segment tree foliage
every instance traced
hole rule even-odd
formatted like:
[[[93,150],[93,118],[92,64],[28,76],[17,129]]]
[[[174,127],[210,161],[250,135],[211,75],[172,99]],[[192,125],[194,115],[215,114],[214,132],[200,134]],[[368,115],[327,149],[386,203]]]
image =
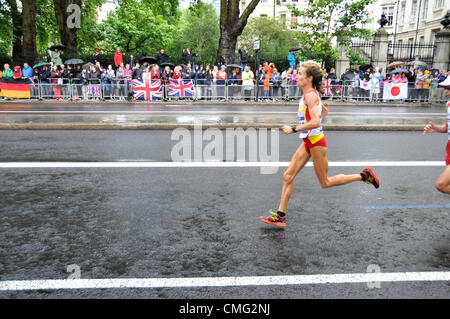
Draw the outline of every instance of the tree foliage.
[[[337,51],[336,42],[341,43],[348,43],[351,38],[358,38],[367,39],[371,37],[371,32],[364,28],[364,25],[370,21],[368,12],[365,7],[374,2],[374,0],[308,0],[308,4],[306,8],[301,10],[294,5],[288,5],[297,16],[301,18],[302,22],[298,24],[298,37],[303,49],[301,53],[303,57],[313,58],[330,63],[339,58]]]
[[[216,58],[219,42],[220,31],[219,28],[219,18],[214,7],[212,5],[201,2],[193,3],[189,8],[183,10],[180,20],[177,25],[177,32],[173,35],[169,49],[175,59],[181,55],[183,49],[190,48],[194,51],[193,52],[198,54],[196,61],[202,64],[212,63]]]

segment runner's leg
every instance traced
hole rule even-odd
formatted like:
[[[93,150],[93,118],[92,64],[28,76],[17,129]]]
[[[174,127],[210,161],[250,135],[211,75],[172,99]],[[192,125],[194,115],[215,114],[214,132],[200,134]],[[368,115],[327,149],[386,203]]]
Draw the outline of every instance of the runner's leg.
[[[344,185],[350,183],[363,180],[360,174],[356,174],[348,175],[341,174],[330,177],[328,177],[328,160],[326,154],[327,148],[322,146],[317,146],[310,149],[312,159],[314,164],[314,168],[322,188],[327,188],[340,185]]]
[[[280,204],[278,210],[282,212],[286,212],[288,202],[293,191],[293,183],[296,176],[309,160],[311,156],[305,149],[304,143],[303,142],[296,151],[291,159],[289,166],[285,172],[283,176],[284,181],[282,189],[281,196]]]
[[[450,194],[450,165],[447,165],[446,169],[444,171],[439,177],[437,180],[435,185],[437,190],[444,193]]]

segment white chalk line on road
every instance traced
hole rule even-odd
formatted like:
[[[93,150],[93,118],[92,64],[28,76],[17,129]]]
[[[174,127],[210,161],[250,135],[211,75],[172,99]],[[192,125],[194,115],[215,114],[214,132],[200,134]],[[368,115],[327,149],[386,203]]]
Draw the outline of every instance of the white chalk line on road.
[[[308,285],[329,284],[369,283],[376,282],[421,282],[450,281],[450,271],[444,271],[440,272],[407,272],[385,273],[366,273],[344,274],[312,275],[268,276],[234,277],[208,277],[186,278],[127,278],[105,279],[76,279],[54,280],[30,280],[8,281],[0,281],[0,291],[35,290],[82,289],[91,289],[156,288],[185,288],[208,287],[263,286]]]
[[[20,111],[14,110],[8,110],[6,111],[0,111],[0,114],[88,114],[86,115],[95,114],[171,114],[175,115],[180,114],[184,115],[191,114],[203,114],[226,115],[261,115],[298,114],[294,111],[211,111],[204,110],[196,111],[189,111],[185,110],[175,111],[160,111],[156,110],[140,111],[117,111],[113,110],[107,111],[93,110],[81,111],[59,110],[55,111],[21,110]],[[381,116],[385,117],[400,116],[445,116],[445,113],[431,113],[409,112],[388,113],[386,112],[340,112],[338,111],[334,112],[330,111],[328,115],[340,115],[363,116]]]
[[[215,161],[205,162],[148,162],[140,161],[138,162],[129,161],[125,162],[4,162],[0,162],[0,168],[241,168],[264,167],[289,167],[289,162],[230,162]],[[375,167],[438,167],[445,166],[445,161],[363,161],[341,162],[329,162],[329,167],[362,167],[366,166]],[[305,167],[313,167],[313,162],[308,162]]]

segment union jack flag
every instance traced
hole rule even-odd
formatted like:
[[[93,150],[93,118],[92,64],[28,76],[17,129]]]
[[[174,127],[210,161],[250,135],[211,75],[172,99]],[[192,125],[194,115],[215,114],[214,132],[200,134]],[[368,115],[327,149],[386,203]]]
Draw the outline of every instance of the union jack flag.
[[[137,80],[132,80],[133,86],[134,98],[137,100],[155,100],[160,98],[163,96],[162,85],[160,80],[152,80],[148,79],[143,81]]]
[[[169,96],[178,97],[193,96],[195,92],[193,82],[192,80],[171,80],[168,85],[168,94]]]
[[[101,96],[101,91],[99,86],[92,86],[90,85],[86,87],[86,94],[89,96]]]
[[[330,79],[326,79],[323,84],[324,84],[323,87],[324,91],[324,95],[329,96],[333,95],[332,94],[332,90],[331,92],[332,86],[330,82]]]

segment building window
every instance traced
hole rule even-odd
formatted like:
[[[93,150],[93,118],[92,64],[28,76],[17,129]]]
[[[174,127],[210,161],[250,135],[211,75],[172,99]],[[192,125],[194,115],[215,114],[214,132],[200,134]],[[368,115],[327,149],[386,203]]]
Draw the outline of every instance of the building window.
[[[394,14],[394,8],[393,6],[391,7],[383,7],[382,9],[382,13],[385,14],[386,18],[387,18],[388,22],[387,26],[392,26],[393,22]]]
[[[434,5],[434,10],[442,9],[444,4],[444,0],[435,0]]]
[[[410,22],[411,24],[415,22],[416,18],[417,8],[417,0],[414,0],[412,3],[410,18]]]
[[[268,17],[268,15],[266,14],[261,14],[260,17]]]
[[[267,0],[260,0],[260,3],[267,3],[269,1]]]
[[[429,1],[428,0],[424,0],[424,2],[422,10],[422,20],[426,20],[427,18],[429,3]]]
[[[293,13],[291,13],[291,29],[297,29],[297,16]]]
[[[404,25],[405,18],[406,4],[404,3],[402,3],[400,11],[400,25]]]
[[[281,14],[280,17],[281,22],[284,26],[286,23],[286,14]]]

